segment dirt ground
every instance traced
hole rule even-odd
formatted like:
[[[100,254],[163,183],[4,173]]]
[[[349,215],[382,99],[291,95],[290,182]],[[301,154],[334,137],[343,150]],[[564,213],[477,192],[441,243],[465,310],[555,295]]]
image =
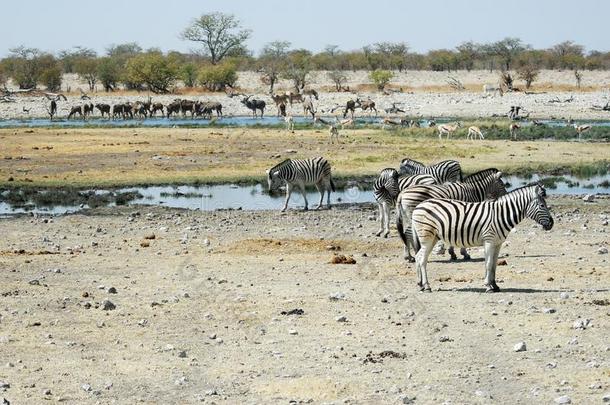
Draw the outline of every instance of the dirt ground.
[[[527,219],[510,236],[500,255],[507,264],[497,269],[501,293],[483,294],[484,263],[481,249],[472,249],[472,262],[449,262],[445,256],[433,256],[429,268],[433,293],[417,292],[413,267],[405,263],[395,230],[388,240],[374,237],[376,212],[373,206],[344,206],[321,212],[229,211],[207,212],[146,208],[106,209],[54,218],[26,216],[0,220],[3,236],[0,240],[0,395],[14,404],[37,403],[204,403],[409,403],[549,403],[566,394],[573,403],[599,403],[610,392],[609,335],[610,282],[608,256],[597,252],[608,245],[609,198],[586,204],[580,199],[552,198],[548,200],[555,216],[555,228],[547,233]],[[356,264],[329,264],[336,253],[355,258]],[[526,352],[513,350],[520,341],[526,343]]]
[[[594,163],[609,158],[608,143],[545,141],[529,141],[489,140],[475,142],[464,139],[465,134],[440,144],[434,129],[411,129],[416,132],[401,136],[395,131],[383,131],[376,129],[347,129],[341,132],[342,144],[329,144],[327,129],[299,130],[293,135],[282,129],[224,128],[131,128],[127,129],[10,129],[0,130],[0,186],[32,185],[47,186],[78,186],[82,187],[123,185],[207,182],[227,182],[243,180],[263,181],[266,169],[286,158],[305,158],[323,156],[331,162],[334,176],[350,179],[363,176],[375,176],[381,168],[396,166],[403,158],[408,157],[427,163],[448,159],[458,159],[466,173],[491,167],[514,172],[518,169],[529,169],[530,173],[552,168]],[[509,125],[501,122],[497,125]]]

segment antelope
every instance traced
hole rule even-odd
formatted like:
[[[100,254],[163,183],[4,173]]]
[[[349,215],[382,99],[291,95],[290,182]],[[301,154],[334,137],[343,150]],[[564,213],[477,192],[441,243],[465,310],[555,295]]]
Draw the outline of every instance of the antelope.
[[[367,110],[371,112],[374,110],[375,112],[375,116],[377,116],[377,111],[375,102],[370,99],[368,99],[364,101],[362,101],[358,98],[356,101],[363,111],[367,111]]]
[[[271,97],[275,104],[277,108],[278,112],[278,116],[282,115],[280,107],[281,104],[285,105],[288,101],[288,95],[284,94],[282,95],[271,95]]]
[[[313,103],[311,99],[312,98],[308,98],[303,101],[303,105],[304,115],[307,115],[309,112],[312,116],[313,119],[315,116],[315,111]]]
[[[290,131],[290,132],[294,133],[294,121],[293,116],[289,114],[290,115],[285,116],[284,118],[286,125],[286,130]]]
[[[591,129],[591,125],[583,125],[579,126],[576,124],[574,124],[574,127],[578,135],[578,139],[580,142],[581,138],[581,134]]]
[[[482,132],[479,127],[473,126],[472,126],[468,128],[467,140],[468,139],[470,139],[475,140],[477,136],[482,140],[484,139],[484,136]]]
[[[441,141],[442,139],[442,135],[445,134],[448,140],[450,135],[451,134],[461,127],[461,124],[462,123],[458,122],[454,125],[445,124],[438,126],[439,138]]]
[[[521,128],[519,124],[513,123],[511,123],[509,127],[509,131],[510,135],[513,140],[516,140],[516,136],[520,129]]]
[[[340,120],[339,123],[341,126],[342,131],[345,127],[353,127],[354,125],[354,120],[352,119],[342,119],[344,120]]]
[[[356,101],[352,100],[348,100],[346,103],[346,106],[344,110],[343,117],[344,118],[346,118],[348,111],[351,111],[351,117],[353,120],[355,109],[359,107],[360,107],[360,101],[358,98]],[[334,109],[330,111],[334,111]]]
[[[340,144],[339,137],[339,132],[335,124],[331,124],[329,127],[329,133],[331,145],[333,142],[333,138],[336,138],[338,144],[339,142]]]
[[[286,95],[290,105],[292,107],[293,102],[304,102],[303,95],[299,93],[287,92],[286,91]]]
[[[396,121],[386,117],[386,118],[383,119],[382,124],[382,130],[385,130],[386,126],[402,126],[402,122]]]
[[[261,100],[254,99],[250,99],[251,96],[247,96],[241,100],[241,103],[245,106],[252,111],[254,118],[258,117],[256,111],[259,110],[261,111],[261,118],[263,117],[264,111],[266,105],[265,101]]]

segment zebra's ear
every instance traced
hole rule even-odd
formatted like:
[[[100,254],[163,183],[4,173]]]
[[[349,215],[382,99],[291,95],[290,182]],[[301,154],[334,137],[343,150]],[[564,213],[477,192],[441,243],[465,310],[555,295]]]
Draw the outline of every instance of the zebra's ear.
[[[502,177],[503,173],[501,171],[497,171],[499,172],[495,173],[494,177],[497,179],[500,179]]]

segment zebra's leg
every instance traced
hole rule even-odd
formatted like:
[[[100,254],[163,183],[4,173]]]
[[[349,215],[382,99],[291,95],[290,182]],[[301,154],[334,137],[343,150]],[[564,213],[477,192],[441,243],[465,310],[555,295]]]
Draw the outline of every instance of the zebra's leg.
[[[308,203],[306,195],[306,191],[305,184],[300,184],[299,187],[300,185],[301,192],[303,196],[304,202],[304,211],[307,211],[308,209]]]
[[[389,204],[385,203],[383,205],[384,214],[383,221],[383,237],[386,238],[388,237],[390,230],[390,219],[391,209]]]
[[[471,260],[471,256],[468,253],[466,248],[462,247],[460,250],[460,254],[462,255],[464,261],[465,260]]]
[[[412,263],[416,261],[414,257],[410,253],[412,241],[413,236],[411,211],[408,209],[403,209],[403,227],[406,238],[406,242],[404,248],[404,256],[407,261]],[[418,253],[414,251],[415,254]]]
[[[378,202],[379,216],[379,227],[380,225],[379,231],[374,235],[377,236],[381,236],[382,232],[383,234],[384,226],[384,220],[385,210],[382,202]]]
[[[292,189],[293,186],[289,183],[287,183],[286,188],[286,195],[285,204],[282,210],[281,210],[282,212],[286,211],[290,197],[291,197]]]
[[[317,210],[322,208],[323,198],[324,198],[325,190],[326,189],[322,188],[320,183],[317,183],[315,184],[316,188],[320,194],[320,198],[318,206],[316,208]]]
[[[455,253],[454,246],[450,246],[448,250],[448,252],[450,256],[450,260],[455,261],[457,260],[457,255]]]
[[[427,264],[429,256],[436,241],[434,237],[428,237],[423,239],[420,237],[421,248],[417,253],[415,257],[417,271],[419,280],[418,284],[420,288],[420,291],[432,292],[428,281],[427,272]]]
[[[486,274],[485,280],[486,292],[495,292],[499,291],[499,287],[497,285],[495,281],[495,274],[500,245],[496,245],[495,243],[491,242],[485,242],[484,248],[485,250]]]

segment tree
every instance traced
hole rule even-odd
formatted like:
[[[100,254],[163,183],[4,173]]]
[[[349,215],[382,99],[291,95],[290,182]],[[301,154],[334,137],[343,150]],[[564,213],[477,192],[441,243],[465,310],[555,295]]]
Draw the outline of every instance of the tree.
[[[560,68],[565,69],[575,69],[584,66],[584,47],[575,43],[572,41],[565,41],[553,46],[550,50],[554,57],[555,57]]]
[[[274,41],[265,45],[262,50],[259,59],[259,64],[262,75],[262,79],[264,83],[270,86],[269,94],[273,94],[275,84],[279,78],[281,73],[285,68],[286,62],[285,60],[289,49],[291,45],[291,43],[287,41]]]
[[[178,72],[177,66],[159,53],[150,53],[138,55],[128,60],[125,75],[126,81],[136,88],[144,86],[154,93],[169,93],[177,78]]]
[[[230,63],[225,62],[217,65],[210,65],[201,69],[199,73],[199,81],[201,85],[211,91],[223,91],[227,86],[234,87],[234,85],[237,80],[237,73],[234,65]]]
[[[473,70],[475,60],[476,60],[480,53],[480,46],[472,41],[467,41],[469,42],[464,42],[457,46],[456,49],[458,52],[458,58],[460,65],[468,71]]]
[[[523,43],[521,39],[508,37],[504,39],[486,46],[488,53],[497,57],[498,57],[503,66],[503,70],[510,70],[512,62],[522,52],[530,48],[530,46]]]
[[[111,57],[125,60],[135,56],[138,54],[142,53],[142,49],[140,45],[135,42],[128,42],[130,43],[118,44],[113,44],[108,47],[106,51],[107,55]]]
[[[39,81],[46,86],[47,90],[53,92],[60,90],[61,85],[62,81],[62,69],[58,63],[54,63],[53,65],[43,68],[41,72],[39,77]]]
[[[99,64],[99,60],[95,58],[87,57],[82,58],[78,59],[74,62],[74,71],[78,74],[81,79],[86,81],[89,87],[89,91],[94,91],[98,78],[99,73],[98,70]]]
[[[181,37],[185,40],[196,42],[200,42],[203,46],[203,50],[204,54],[210,57],[212,64],[216,64],[232,52],[245,50],[245,42],[250,36],[251,30],[241,29],[241,23],[234,15],[217,12],[202,15],[196,19],[182,32]]]
[[[78,60],[85,58],[89,58],[93,59],[97,57],[97,55],[95,51],[89,48],[79,46],[75,46],[72,50],[63,50],[58,53],[58,57],[63,65],[63,69],[64,73],[76,73],[76,64]]]
[[[300,92],[305,86],[309,75],[312,69],[311,62],[311,53],[303,49],[290,52],[287,58],[287,63],[282,75],[282,77],[293,82],[296,92]]]
[[[190,62],[183,65],[180,69],[179,75],[184,84],[185,87],[194,87],[196,83],[198,73],[198,69],[196,64]]]
[[[10,49],[10,54],[9,59],[7,62],[8,72],[15,83],[17,83],[20,89],[24,89],[35,88],[38,82],[41,70],[39,62],[41,54],[40,50],[33,48],[27,48],[24,46],[20,46],[15,48]]]
[[[539,73],[539,69],[532,64],[525,64],[518,68],[517,72],[518,74],[518,78],[525,81],[526,89],[529,89],[534,80],[536,79]]]
[[[390,81],[394,75],[391,71],[383,70],[375,70],[369,74],[370,79],[373,81],[379,91],[383,91],[385,87]]]
[[[98,77],[104,88],[106,92],[113,91],[116,87],[118,81],[119,81],[121,73],[121,67],[116,59],[109,57],[104,57],[99,60],[97,71]]]
[[[341,71],[332,71],[327,73],[328,78],[333,81],[334,84],[337,91],[341,91],[343,88],[343,84],[347,82],[347,76]]]

